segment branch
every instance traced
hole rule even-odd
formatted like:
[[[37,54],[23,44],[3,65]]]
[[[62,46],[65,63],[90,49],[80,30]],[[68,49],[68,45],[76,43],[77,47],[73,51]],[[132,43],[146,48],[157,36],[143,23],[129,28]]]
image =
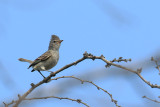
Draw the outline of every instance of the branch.
[[[43,99],[54,98],[61,99],[59,100],[65,99],[77,102],[78,103],[80,103],[86,106],[86,107],[90,107],[90,106],[83,102],[82,101],[81,99],[75,99],[64,97],[50,96],[46,97],[42,97],[36,98],[26,98],[23,100],[30,100]]]
[[[154,61],[157,66],[156,67],[159,71],[159,76],[160,74],[160,68],[158,64],[158,61],[156,60],[152,57],[151,56],[151,61]]]
[[[131,59],[123,59],[123,57],[119,57],[117,60],[116,58],[111,61],[112,62],[123,62],[121,61],[126,62],[131,61]]]
[[[141,98],[145,98],[151,101],[158,103],[160,103],[160,101],[154,100],[150,98],[146,97],[148,96],[144,96]]]
[[[27,94],[29,94],[37,87],[45,83],[46,83],[50,82],[51,78],[52,77],[57,76],[55,75],[66,69],[74,65],[76,65],[82,61],[86,59],[90,59],[94,60],[96,59],[100,59],[106,63],[108,65],[112,65],[118,67],[136,74],[146,83],[153,88],[160,88],[160,85],[159,87],[156,83],[155,85],[150,83],[151,82],[146,81],[141,75],[140,73],[142,72],[142,69],[137,69],[136,71],[120,65],[116,64],[111,61],[106,60],[104,56],[103,55],[99,56],[94,56],[91,54],[89,54],[86,52],[84,53],[82,58],[72,63],[67,65],[56,71],[51,73],[50,74],[49,76],[45,78],[41,81],[39,83],[35,84],[32,83],[31,85],[32,87],[25,93],[21,96],[19,98],[16,102],[14,106],[12,107],[17,107],[22,101],[23,100],[29,95]]]
[[[87,58],[90,59],[94,59],[92,60],[96,59],[100,59],[108,64],[107,65],[106,67],[108,67],[108,65],[112,65],[118,67],[118,68],[122,68],[123,69],[131,72],[136,74],[147,84],[152,88],[159,88],[160,90],[160,86],[159,86],[156,84],[152,84],[148,81],[143,78],[140,73],[142,72],[142,68],[135,70],[130,69],[126,67],[119,65],[105,59],[106,58],[102,55],[98,57],[99,56],[94,56],[90,54],[86,53]]]
[[[23,100],[30,100],[43,99],[54,98],[61,99],[59,100],[65,99],[77,102],[78,103],[80,103],[86,106],[86,107],[90,107],[90,106],[83,102],[82,101],[81,99],[75,99],[64,97],[50,96],[46,97],[42,97],[36,98],[26,98]],[[7,104],[3,102],[5,106],[6,107],[7,107],[12,104],[13,104],[17,102],[13,100],[11,103]]]
[[[37,87],[45,83],[47,83],[50,82],[51,77],[53,77],[56,76],[56,74],[58,74],[60,72],[74,65],[76,65],[80,62],[86,59],[88,59],[84,56],[82,58],[70,64],[69,64],[56,71],[51,73],[51,72],[49,76],[43,79],[43,80],[36,84],[31,83],[31,86],[33,86],[25,93],[21,97],[19,97],[19,99],[17,101],[15,101],[16,102],[15,105],[13,105],[13,107],[17,107],[22,102],[22,100],[24,100],[28,96],[28,94],[30,94]],[[23,59],[24,63],[26,61],[26,62],[30,62],[26,60],[24,61],[24,59],[22,58],[19,59],[20,61],[22,61],[21,59]],[[8,104],[6,104],[8,106]],[[9,103],[10,104],[10,103]]]
[[[152,88],[159,88],[160,90],[160,86],[156,84],[152,84],[148,81],[143,78],[140,73],[137,72],[136,74],[147,84]]]
[[[100,90],[100,89],[106,93],[110,96],[112,102],[114,102],[117,107],[121,107],[117,104],[117,101],[113,99],[112,94],[109,93],[109,92],[102,88],[97,85],[91,81],[85,80],[83,80],[79,78],[72,76],[61,76],[63,77],[59,77],[51,79],[52,80],[56,80],[62,78],[71,78],[81,81],[81,85],[82,84],[85,82],[89,83],[93,85],[99,90]]]

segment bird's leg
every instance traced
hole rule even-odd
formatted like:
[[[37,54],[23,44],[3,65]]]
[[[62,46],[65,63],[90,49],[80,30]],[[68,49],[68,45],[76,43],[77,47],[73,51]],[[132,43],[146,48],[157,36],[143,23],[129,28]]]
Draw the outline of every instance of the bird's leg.
[[[38,71],[45,79],[45,76],[38,70]]]

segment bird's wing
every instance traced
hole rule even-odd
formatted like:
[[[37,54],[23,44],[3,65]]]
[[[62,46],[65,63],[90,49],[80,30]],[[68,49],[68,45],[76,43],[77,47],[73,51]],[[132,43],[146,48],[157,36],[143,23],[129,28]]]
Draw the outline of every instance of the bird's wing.
[[[33,61],[33,64],[32,62],[28,68],[30,68],[30,67],[35,65],[42,61],[44,61],[48,59],[50,56],[51,58],[51,53],[48,51],[46,52],[39,57]]]

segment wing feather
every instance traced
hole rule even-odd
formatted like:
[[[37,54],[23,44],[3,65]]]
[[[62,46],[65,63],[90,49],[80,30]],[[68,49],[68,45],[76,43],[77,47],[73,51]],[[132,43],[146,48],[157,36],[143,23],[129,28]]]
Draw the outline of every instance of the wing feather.
[[[33,66],[39,63],[39,62],[47,60],[50,56],[51,58],[51,53],[48,51],[46,52],[39,57],[32,62],[34,63],[31,63],[29,67],[28,68],[28,69]]]

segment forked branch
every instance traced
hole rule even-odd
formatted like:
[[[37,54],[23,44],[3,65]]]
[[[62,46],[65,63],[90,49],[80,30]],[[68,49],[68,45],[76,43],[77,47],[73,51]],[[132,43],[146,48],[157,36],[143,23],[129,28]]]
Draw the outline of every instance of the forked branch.
[[[19,96],[18,100],[14,101],[16,103],[12,106],[15,107],[16,107],[24,100],[25,100],[28,95],[29,94],[36,88],[41,85],[45,83],[47,83],[51,81],[51,78],[55,76],[62,71],[74,65],[76,65],[86,59],[93,59],[91,60],[99,59],[105,62],[106,63],[106,67],[114,66],[120,68],[121,68],[125,70],[129,71],[136,74],[137,75],[147,84],[151,87],[154,88],[160,88],[160,86],[156,84],[155,85],[150,83],[150,82],[144,79],[141,75],[142,69],[133,70],[129,68],[125,67],[115,63],[113,62],[119,62],[123,61],[128,62],[126,61],[131,61],[130,59],[128,60],[122,59],[122,57],[121,57],[117,60],[118,59],[111,60],[113,61],[106,60],[104,56],[103,55],[99,56],[94,56],[91,54],[89,54],[86,52],[84,53],[82,58],[72,63],[67,65],[56,71],[51,73],[50,74],[49,76],[43,79],[43,80],[36,84],[31,83],[31,88],[25,93],[21,96],[19,94]],[[6,107],[12,103],[10,103],[8,104],[4,103]],[[25,61],[30,62],[30,60],[23,59],[22,61],[27,60]],[[110,94],[111,100],[112,98]],[[113,101],[114,103],[114,100]]]

